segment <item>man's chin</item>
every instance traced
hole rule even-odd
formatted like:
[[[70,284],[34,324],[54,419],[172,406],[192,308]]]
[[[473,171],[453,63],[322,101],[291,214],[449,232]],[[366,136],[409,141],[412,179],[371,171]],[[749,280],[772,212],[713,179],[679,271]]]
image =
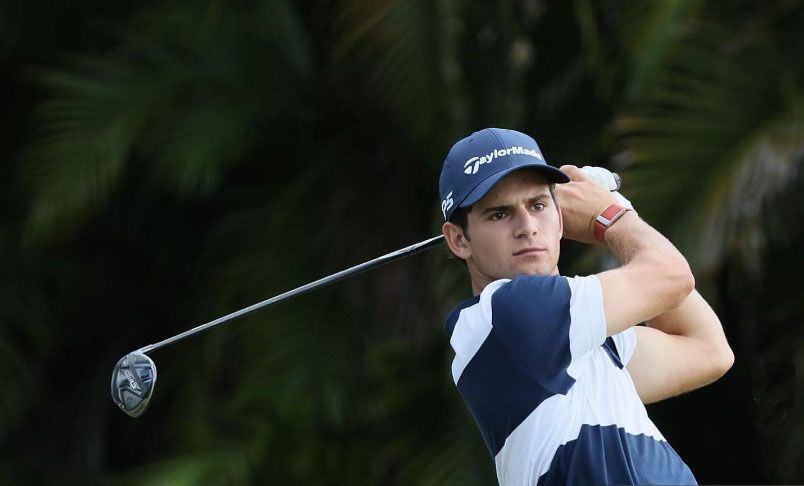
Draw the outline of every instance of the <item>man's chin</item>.
[[[556,268],[549,269],[543,266],[530,265],[528,266],[523,266],[516,269],[512,272],[513,276],[507,278],[513,278],[517,276],[549,275],[553,275],[557,274]]]

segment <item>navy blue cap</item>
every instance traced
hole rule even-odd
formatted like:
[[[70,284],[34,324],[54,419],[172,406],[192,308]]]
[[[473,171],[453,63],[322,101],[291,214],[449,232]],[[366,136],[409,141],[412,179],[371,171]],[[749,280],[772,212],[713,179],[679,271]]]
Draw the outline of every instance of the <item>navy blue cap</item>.
[[[518,131],[496,128],[485,128],[455,143],[449,152],[444,162],[439,182],[439,189],[442,213],[446,222],[457,208],[470,206],[478,201],[500,180],[511,172],[524,168],[532,168],[537,170],[551,183],[565,183],[570,181],[569,177],[558,169],[547,164],[535,140],[529,136]]]

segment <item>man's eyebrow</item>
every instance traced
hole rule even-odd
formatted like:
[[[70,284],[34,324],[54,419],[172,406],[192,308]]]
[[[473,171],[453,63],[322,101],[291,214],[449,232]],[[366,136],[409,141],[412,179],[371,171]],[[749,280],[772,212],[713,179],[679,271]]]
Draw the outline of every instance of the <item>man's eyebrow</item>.
[[[541,199],[547,199],[551,198],[551,194],[548,192],[543,192],[539,194],[528,199],[529,202],[534,202]]]
[[[512,205],[504,204],[502,205],[492,206],[485,209],[480,213],[484,215],[490,213],[505,211],[511,209]],[[550,192],[544,192],[537,195],[528,198],[528,203],[533,203],[537,201],[551,198]]]
[[[503,212],[511,209],[512,205],[499,205],[501,206],[497,206],[489,207],[483,210],[481,214],[485,215],[486,214],[499,212]]]

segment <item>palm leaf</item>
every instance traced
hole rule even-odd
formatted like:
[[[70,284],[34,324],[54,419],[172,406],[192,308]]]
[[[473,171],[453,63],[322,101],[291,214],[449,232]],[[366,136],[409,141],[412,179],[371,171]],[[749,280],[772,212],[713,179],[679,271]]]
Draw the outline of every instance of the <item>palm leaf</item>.
[[[664,80],[644,104],[637,115],[621,118],[618,125],[625,147],[619,158],[630,170],[629,179],[637,205],[662,225],[667,225],[682,247],[691,249],[694,263],[710,270],[724,249],[736,244],[755,260],[761,237],[754,231],[745,231],[752,227],[749,219],[759,213],[746,214],[747,205],[759,209],[775,193],[781,191],[801,160],[802,136],[797,94],[785,97],[778,80],[782,75],[755,76],[755,72],[778,73],[780,60],[746,54],[735,60],[724,57],[725,33],[709,30],[683,49],[670,65]],[[681,214],[667,206],[662,201],[683,201],[686,209]],[[695,229],[683,232],[691,238],[683,241],[678,228],[688,228],[691,223]]]
[[[143,14],[135,21],[147,25],[143,33],[134,29],[119,35],[117,48],[106,54],[70,56],[62,69],[41,70],[36,76],[49,97],[36,108],[37,132],[23,155],[23,165],[34,196],[28,224],[28,235],[35,239],[50,238],[74,230],[81,221],[105,205],[133,160],[154,164],[153,177],[181,193],[207,193],[219,185],[222,171],[240,159],[255,142],[251,128],[259,122],[282,120],[298,116],[292,108],[310,68],[309,56],[297,21],[289,14],[265,31],[263,22],[285,3],[276,1],[254,12],[239,12],[234,25],[212,8],[204,19],[209,29],[188,29],[191,14],[174,6]]]

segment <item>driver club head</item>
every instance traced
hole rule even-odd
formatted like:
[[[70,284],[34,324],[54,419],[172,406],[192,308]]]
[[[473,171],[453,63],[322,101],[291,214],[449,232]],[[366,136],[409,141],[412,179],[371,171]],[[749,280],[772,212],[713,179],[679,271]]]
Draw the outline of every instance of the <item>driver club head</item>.
[[[143,353],[136,351],[123,356],[115,365],[111,381],[111,392],[112,400],[128,415],[132,417],[139,417],[146,411],[153,393],[157,377],[156,367],[153,361]]]

